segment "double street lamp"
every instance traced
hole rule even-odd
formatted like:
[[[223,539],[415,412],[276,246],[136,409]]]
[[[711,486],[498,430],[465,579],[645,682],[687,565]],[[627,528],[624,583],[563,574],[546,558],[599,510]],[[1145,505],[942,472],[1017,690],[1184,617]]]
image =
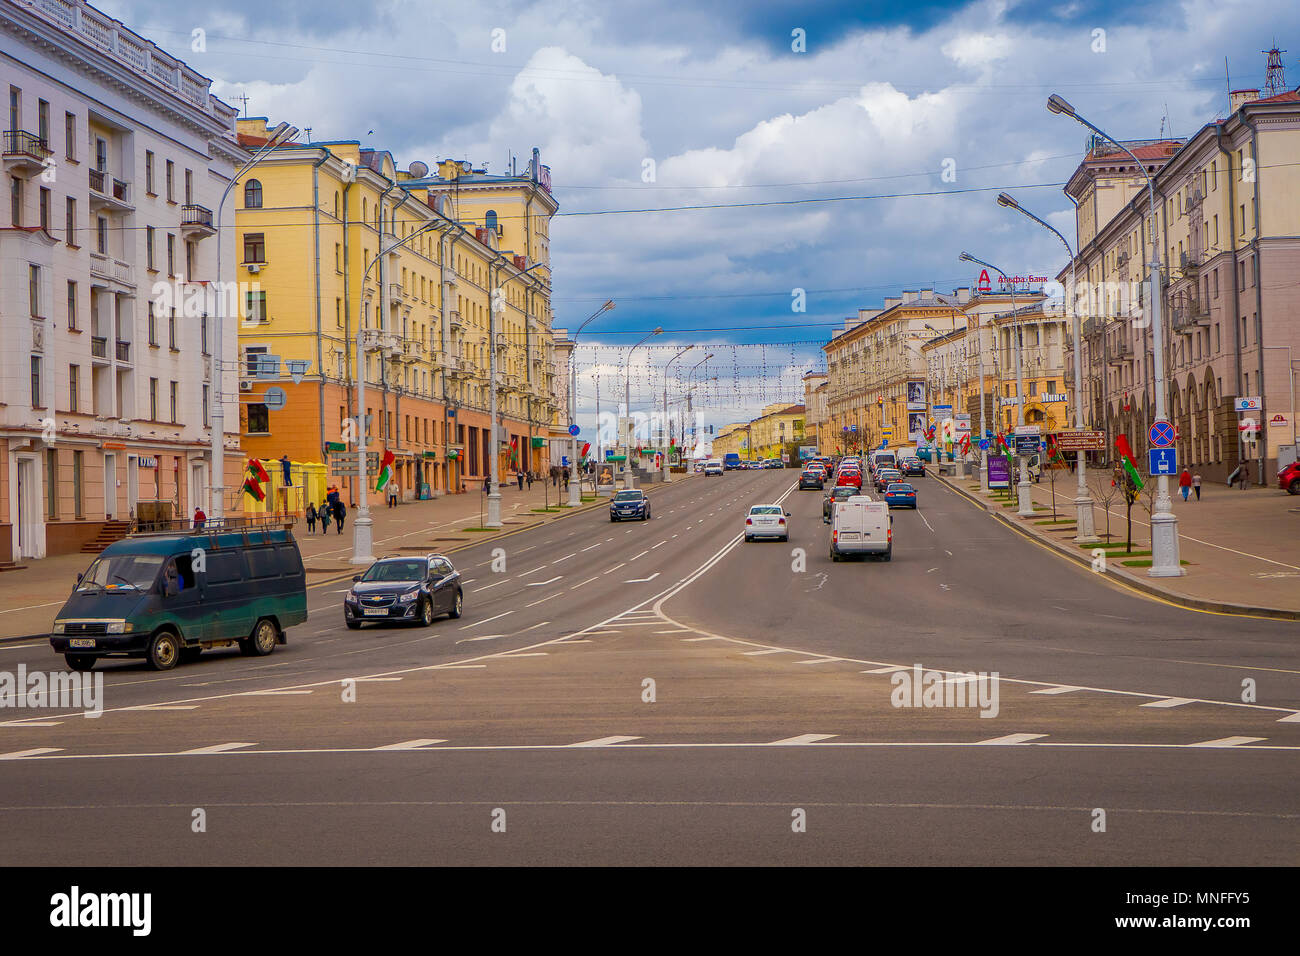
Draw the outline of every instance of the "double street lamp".
[[[576,405],[576,349],[578,336],[586,326],[607,312],[615,309],[615,303],[612,299],[606,301],[596,312],[581,323],[573,334],[572,347],[569,354],[570,372],[570,393],[569,412],[570,424],[576,423],[577,414]],[[570,466],[573,478],[569,486],[569,507],[578,507],[581,503],[580,479],[578,470],[577,435],[572,435],[571,440]],[[597,420],[597,433],[599,430],[599,424]]]
[[[981,265],[998,273],[1010,288],[1013,339],[1017,388],[1017,424],[1022,427],[1025,423],[1025,392],[1021,356],[1020,327],[1016,317],[1015,290],[1014,283],[1004,271],[990,263],[963,252],[959,258],[963,261],[969,261]],[[1018,516],[1029,517],[1034,515],[1031,488],[1028,477],[1028,464],[1026,458],[1017,452],[1019,479],[1017,487],[1018,497]],[[987,469],[987,459],[986,455],[984,464]]]
[[[1150,315],[1152,332],[1155,415],[1157,421],[1168,421],[1162,320],[1161,255],[1158,234],[1159,211],[1156,202],[1154,183],[1145,166],[1127,147],[1078,114],[1072,106],[1058,94],[1052,94],[1047,101],[1047,109],[1054,114],[1070,117],[1129,156],[1147,181],[1149,213],[1151,224],[1151,259],[1148,264]],[[1173,577],[1182,575],[1176,516],[1173,512],[1168,475],[1157,476],[1157,489],[1151,521],[1152,565],[1148,574],[1153,577]]]
[[[691,419],[693,415],[692,398],[694,376],[698,368],[714,357],[714,353],[709,353],[692,366],[688,374],[686,395],[687,409],[687,418]],[[692,420],[691,440],[691,452],[693,457],[697,442],[697,431]]]
[[[627,431],[625,436],[624,461],[624,489],[630,489],[634,487],[634,481],[631,458],[632,422],[630,403],[630,378],[632,355],[636,348],[663,332],[662,327],[656,327],[653,331],[639,341],[630,349],[626,358],[627,366],[625,377],[625,410]]]
[[[668,385],[669,371],[672,364],[679,358],[694,347],[694,345],[687,345],[673,356],[665,365],[664,374],[663,403],[663,421],[661,430],[663,446],[662,468],[661,477],[664,482],[671,482],[671,476],[669,458],[669,448]]]
[[[1085,413],[1082,386],[1082,354],[1081,320],[1076,305],[1075,254],[1070,244],[1059,231],[1026,209],[1005,192],[996,197],[999,205],[1019,212],[1049,231],[1063,243],[1070,258],[1070,289],[1065,299],[1072,322],[1074,376],[1075,380],[1075,426],[1077,430],[1083,430]],[[1093,517],[1093,503],[1086,481],[1086,452],[1080,448],[1076,453],[1077,492],[1075,500],[1076,512],[1076,542],[1081,544],[1096,541]]]

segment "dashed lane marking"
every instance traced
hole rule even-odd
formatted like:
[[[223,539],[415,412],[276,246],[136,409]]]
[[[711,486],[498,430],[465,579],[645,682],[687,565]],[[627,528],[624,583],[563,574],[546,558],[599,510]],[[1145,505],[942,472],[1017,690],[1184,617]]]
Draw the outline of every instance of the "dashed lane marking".
[[[1028,693],[1042,695],[1059,695],[1074,692],[1083,689],[1077,686],[1059,685],[1061,686],[1049,687],[1031,691]]]
[[[599,575],[590,578],[576,585],[572,586],[569,590],[575,590],[580,587],[597,579]]]
[[[1141,704],[1140,707],[1155,708],[1170,708],[1179,707],[1193,702],[1191,699],[1174,697],[1161,700],[1152,701]]]
[[[529,587],[538,587],[545,586],[556,581],[561,580],[563,576],[556,576],[545,581],[537,582],[532,582],[526,585]]]
[[[1237,747],[1262,741],[1268,738],[1244,736],[1231,736],[1213,740],[1194,743],[1187,746],[1202,748],[1224,748]]]
[[[1012,745],[1024,743],[1046,737],[1046,734],[1018,733],[987,739],[979,742],[980,744],[989,745]]]
[[[608,746],[641,739],[639,736],[618,736],[616,735],[570,744],[569,747],[599,747]]]
[[[815,734],[809,733],[774,741],[769,746],[796,745],[805,745],[839,736],[835,734]]]
[[[33,748],[30,749],[0,754],[0,760],[17,759],[59,752],[62,752],[62,748]]]
[[[446,743],[447,739],[421,738],[401,742],[379,746],[372,749],[379,751],[413,750],[434,744]]]
[[[183,751],[179,752],[183,755],[215,754],[223,753],[244,748],[255,746],[255,743],[247,742],[231,742],[229,743],[217,744]]]
[[[492,621],[497,620],[515,612],[513,610],[509,610],[495,616],[463,626],[459,629],[464,630],[483,625]]]

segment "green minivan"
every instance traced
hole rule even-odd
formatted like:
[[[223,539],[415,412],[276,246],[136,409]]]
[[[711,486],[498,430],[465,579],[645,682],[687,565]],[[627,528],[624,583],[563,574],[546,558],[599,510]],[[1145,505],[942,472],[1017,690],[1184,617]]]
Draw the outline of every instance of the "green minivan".
[[[78,579],[76,588],[56,617],[49,642],[73,670],[88,671],[102,657],[144,658],[155,670],[166,670],[197,658],[204,649],[237,645],[243,654],[259,656],[270,654],[278,643],[286,643],[285,629],[307,620],[305,571],[297,542],[288,529],[139,534],[109,545]]]

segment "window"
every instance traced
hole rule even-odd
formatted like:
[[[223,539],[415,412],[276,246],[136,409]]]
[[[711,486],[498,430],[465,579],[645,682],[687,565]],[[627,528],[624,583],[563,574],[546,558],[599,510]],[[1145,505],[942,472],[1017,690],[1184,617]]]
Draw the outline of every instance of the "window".
[[[168,325],[169,347],[173,351],[178,350],[176,334],[176,313],[175,308],[171,308],[168,318]]]
[[[250,179],[245,183],[244,202],[245,208],[263,208],[263,199],[262,186],[259,180],[255,179]]]
[[[29,264],[29,295],[30,317],[35,318],[42,318],[40,303],[41,267]]]
[[[193,172],[189,169],[185,169],[184,175],[185,204],[189,205],[193,203]]]
[[[244,238],[244,263],[265,264],[265,253],[264,234],[258,233],[245,233]]]
[[[208,337],[208,326],[207,315],[201,317],[200,325],[201,343],[201,354],[204,356],[209,356]]]
[[[246,291],[245,314],[247,321],[262,323],[268,321],[267,310],[267,291]]]
[[[156,320],[155,307],[151,304],[147,309],[147,330],[148,344],[153,347],[157,347],[158,343],[156,333]]]
[[[96,155],[95,166],[96,170],[103,172],[107,172],[107,151],[108,145],[106,140],[101,137],[96,137]]]
[[[76,117],[74,113],[70,112],[65,112],[65,159],[74,163],[76,160]]]
[[[40,356],[32,355],[30,358],[30,371],[31,379],[30,383],[31,391],[30,398],[32,408],[43,408],[42,400],[41,381],[41,360]]]
[[[186,241],[185,246],[185,258],[186,262],[185,271],[185,275],[193,278],[196,271],[196,247],[194,243]]]
[[[169,277],[175,276],[175,235],[169,233],[166,238],[167,273]]]
[[[97,217],[97,252],[102,255],[108,255],[108,222],[106,217]]]
[[[178,419],[178,383],[172,380],[169,387],[170,409],[170,423],[177,423]]]
[[[268,353],[268,347],[264,346],[246,346],[244,350],[245,375],[249,377],[255,377],[258,372],[260,357]]]
[[[56,449],[51,448],[46,450],[45,461],[46,513],[46,520],[58,519],[58,486],[57,473],[58,465]]]
[[[41,187],[39,193],[39,220],[41,229],[47,233],[51,233],[50,209],[51,197],[51,191],[47,188]]]
[[[174,173],[175,167],[173,161],[167,160],[165,166],[165,176],[166,198],[168,202],[174,202]]]
[[[84,471],[84,452],[76,449],[73,453],[73,481],[74,517],[80,520],[83,516],[83,493]]]
[[[67,327],[69,331],[78,331],[78,321],[77,296],[77,281],[68,280],[67,285]]]
[[[342,270],[341,245],[337,243],[335,245],[335,271],[341,274]]]
[[[498,217],[495,210],[488,210],[485,214],[485,225],[488,229],[497,230],[500,228],[498,224]]]
[[[201,412],[202,416],[202,423],[204,427],[208,427],[210,423],[209,416],[209,401],[210,387],[207,383],[202,386]]]
[[[248,409],[248,423],[247,430],[248,434],[269,434],[269,413],[266,404],[249,404]]]
[[[145,156],[145,177],[146,193],[151,197],[155,195],[154,186],[154,161],[155,157],[153,151],[146,151]]]
[[[75,365],[69,365],[69,393],[68,410],[74,413],[79,411],[79,366]]]
[[[38,125],[37,134],[42,143],[47,149],[50,139],[50,106],[49,102],[43,99],[38,99]]]
[[[1245,206],[1244,203],[1239,206],[1240,222],[1240,233],[1243,238],[1246,232],[1246,219]]]
[[[12,131],[17,131],[21,129],[21,91],[18,87],[10,86],[9,99],[9,129]]]
[[[76,248],[76,199],[68,196],[65,201],[65,241],[68,246]]]
[[[149,421],[158,421],[158,379],[151,377],[149,380],[149,394],[150,412]]]
[[[155,256],[155,227],[151,226],[146,226],[146,264],[148,271],[156,271]]]
[[[16,176],[11,178],[10,190],[11,196],[11,225],[16,228],[22,226],[23,192],[23,181]]]

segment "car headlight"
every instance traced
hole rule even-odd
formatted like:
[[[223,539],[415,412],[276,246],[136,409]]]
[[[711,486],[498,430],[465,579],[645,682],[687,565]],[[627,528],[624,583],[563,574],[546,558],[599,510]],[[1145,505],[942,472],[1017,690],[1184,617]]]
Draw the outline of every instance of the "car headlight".
[[[358,596],[354,590],[349,590],[345,596],[345,602],[348,603],[354,604],[358,602]]]
[[[57,634],[61,634],[65,633],[65,624],[62,622],[55,622],[53,629],[53,633]]]
[[[416,600],[420,594],[418,589],[401,594],[399,598],[399,603],[408,604]]]
[[[133,624],[125,621],[110,621],[107,625],[106,633],[111,634],[117,634],[130,633],[133,629]]]

